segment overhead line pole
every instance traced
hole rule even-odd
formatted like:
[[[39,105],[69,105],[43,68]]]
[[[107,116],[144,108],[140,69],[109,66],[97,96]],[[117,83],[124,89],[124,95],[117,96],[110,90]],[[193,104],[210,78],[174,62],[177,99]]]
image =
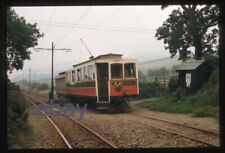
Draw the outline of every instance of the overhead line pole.
[[[38,51],[39,50],[51,50],[52,52],[52,60],[51,64],[52,62],[51,74],[52,72],[51,76],[52,74],[51,79],[51,90],[49,96],[50,103],[52,101],[53,103],[54,93],[54,84],[53,86],[54,80],[53,81],[54,74],[53,73],[54,69],[53,64],[54,66],[54,62],[53,59],[54,61],[53,55],[54,57],[54,50],[66,51],[67,52],[71,51],[71,49],[66,48],[56,49],[54,46],[53,41],[52,44],[51,48],[33,48]]]
[[[27,69],[29,70],[26,69],[21,71],[24,71],[29,71],[28,80],[28,92],[26,93],[30,94],[31,92],[31,72],[34,71],[40,71],[38,70],[31,70],[31,68]],[[23,72],[22,72],[22,76],[23,76]],[[23,79],[22,78],[22,80],[23,80]],[[22,83],[23,83],[23,82],[22,81]],[[23,85],[22,84],[22,86],[23,86]]]
[[[51,88],[50,99],[54,100],[53,99],[54,95],[54,91],[53,78],[53,67],[54,69],[53,64],[53,58],[54,50],[53,41],[52,43],[52,73],[51,84]]]

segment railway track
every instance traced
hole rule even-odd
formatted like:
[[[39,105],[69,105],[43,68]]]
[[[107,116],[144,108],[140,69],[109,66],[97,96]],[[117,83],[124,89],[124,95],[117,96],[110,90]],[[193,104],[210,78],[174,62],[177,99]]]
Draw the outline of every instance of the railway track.
[[[53,126],[59,134],[65,144],[68,149],[72,149],[72,147],[61,131],[57,126],[51,119],[52,118],[50,118],[47,116],[46,116],[48,120]],[[29,101],[33,106],[37,108],[37,105],[34,103],[30,101]],[[43,114],[45,112],[42,111],[41,113]]]
[[[164,131],[178,135],[189,139],[206,145],[210,147],[218,147],[219,145],[219,134],[214,132],[209,131],[202,129],[190,126],[177,123],[162,119],[151,117],[141,115],[137,114],[132,114],[132,115],[140,117],[140,118],[144,118],[151,121],[146,123],[147,122],[134,121],[136,122],[140,124],[141,124],[159,129]]]
[[[94,131],[90,128],[78,121],[73,118],[66,116],[62,113],[61,114],[59,117],[52,117],[46,116],[51,123],[56,129],[69,149],[76,148],[83,148],[83,145],[87,147],[88,148],[94,148],[98,147],[103,148],[118,148],[114,144],[109,141]],[[36,103],[40,103],[50,106],[46,103],[45,103],[38,99],[31,96],[28,96],[28,98],[32,100],[32,102],[29,100],[33,105],[37,106]],[[54,108],[54,111],[58,111],[58,110]]]
[[[130,114],[136,117],[138,117],[146,119],[146,122],[140,122],[139,120],[135,120],[136,123],[151,127],[177,135],[181,136],[188,139],[198,143],[200,143],[206,146],[211,147],[216,147],[220,145],[219,138],[219,134],[214,132],[209,131],[202,129],[190,126],[177,123],[173,122],[163,119],[153,117],[145,116],[137,114]],[[48,99],[44,97],[39,97],[42,99],[46,101]],[[150,120],[151,122],[148,121]]]

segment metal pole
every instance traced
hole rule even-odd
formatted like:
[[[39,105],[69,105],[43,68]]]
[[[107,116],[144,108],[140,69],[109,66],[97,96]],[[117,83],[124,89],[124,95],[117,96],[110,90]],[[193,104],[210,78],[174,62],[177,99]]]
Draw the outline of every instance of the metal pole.
[[[54,90],[53,81],[53,60],[54,48],[53,41],[52,44],[52,73],[51,84],[51,88],[50,99],[54,100],[53,99],[54,95],[53,97],[54,94]]]

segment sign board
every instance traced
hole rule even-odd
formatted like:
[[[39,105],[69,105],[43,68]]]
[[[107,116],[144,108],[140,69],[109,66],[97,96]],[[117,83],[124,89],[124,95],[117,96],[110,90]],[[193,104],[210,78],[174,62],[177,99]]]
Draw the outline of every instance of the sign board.
[[[186,87],[190,87],[191,81],[191,73],[186,73]]]

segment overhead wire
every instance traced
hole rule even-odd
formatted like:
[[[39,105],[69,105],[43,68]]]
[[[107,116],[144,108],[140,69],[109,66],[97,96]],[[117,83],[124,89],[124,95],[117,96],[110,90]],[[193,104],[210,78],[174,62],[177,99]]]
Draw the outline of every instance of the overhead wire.
[[[89,6],[83,13],[80,17],[73,25],[62,38],[63,39],[61,39],[57,42],[55,46],[59,45],[68,35],[68,33],[69,35],[71,31],[74,27],[75,29],[75,27],[83,18],[88,12],[91,8],[91,6]]]
[[[78,26],[85,27],[89,28],[87,27],[92,27],[93,29],[93,27],[97,28],[95,27],[110,28],[115,28],[128,29],[143,30],[156,30],[151,28],[146,28],[130,27],[121,27],[115,26],[117,27],[113,26],[99,26],[95,25],[79,24],[75,24]],[[48,26],[55,26],[68,28],[72,26],[73,25],[74,25],[73,23],[69,23],[63,22],[54,21],[54,22],[53,21],[51,22],[52,24]],[[30,19],[30,21],[44,22],[42,23],[38,23],[41,25],[47,25],[44,23],[48,21],[44,20],[34,20]]]
[[[157,30],[155,29],[146,28],[128,27],[121,27],[103,26],[99,27],[99,28],[94,25],[94,27],[93,27],[90,25],[86,25],[82,26],[78,26],[74,28],[77,29],[82,29],[95,30],[110,31],[114,31],[129,32],[137,32],[144,33],[148,32],[147,33],[153,30]],[[52,24],[48,26],[62,27],[66,28],[70,28],[72,26],[60,25],[56,25]],[[44,25],[46,24],[41,24]]]
[[[47,33],[48,29],[49,26],[52,21],[52,19],[56,9],[56,7],[54,7],[50,15],[50,17],[48,21],[47,25],[44,31],[44,33]],[[47,61],[45,60],[49,57],[47,56],[46,55],[42,61]],[[42,62],[42,64],[38,66],[43,66],[45,62]],[[41,42],[41,45],[42,43],[44,39],[44,37]]]
[[[56,7],[54,7],[51,13],[49,20],[47,21],[47,25],[44,31],[44,33],[47,33],[48,28],[52,20],[53,16],[55,12]],[[44,39],[43,38],[41,42],[43,42]]]
[[[106,18],[104,19],[106,20],[104,20],[98,24],[97,23],[97,27],[103,24],[109,20],[109,19],[113,17],[113,15],[114,15],[123,7],[120,7],[118,8]],[[93,33],[96,29],[94,29],[88,32],[84,35],[80,38],[82,38],[83,38]],[[71,48],[79,41],[80,41],[80,39],[76,41],[75,42],[73,46]]]
[[[102,21],[104,22],[99,23],[97,26],[97,27],[104,24],[106,22],[114,16],[122,7],[121,6],[115,10],[109,17],[104,20]],[[86,37],[91,34],[95,31],[95,29],[91,31],[84,35],[82,38]]]

